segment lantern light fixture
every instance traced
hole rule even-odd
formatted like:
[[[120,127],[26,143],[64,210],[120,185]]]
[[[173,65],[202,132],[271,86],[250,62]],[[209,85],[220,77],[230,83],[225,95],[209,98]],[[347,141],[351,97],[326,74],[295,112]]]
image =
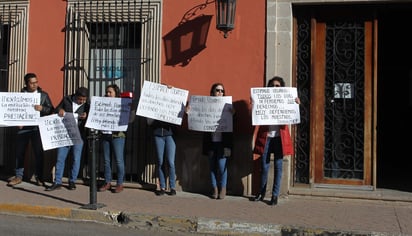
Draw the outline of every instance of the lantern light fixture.
[[[224,33],[224,38],[228,38],[228,32],[232,31],[234,28],[235,17],[236,9],[236,0],[217,0],[215,1],[216,9],[216,28]]]

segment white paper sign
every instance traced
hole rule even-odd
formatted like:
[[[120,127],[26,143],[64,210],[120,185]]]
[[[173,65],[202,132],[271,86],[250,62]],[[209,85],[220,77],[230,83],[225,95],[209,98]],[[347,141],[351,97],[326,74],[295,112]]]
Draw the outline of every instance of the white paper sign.
[[[38,120],[40,117],[40,112],[35,110],[33,105],[40,105],[40,93],[18,93],[0,92],[0,126],[38,126]]]
[[[142,90],[137,109],[136,114],[137,115],[158,120],[174,124],[181,125],[184,114],[184,110],[187,102],[188,92],[189,91],[173,87],[169,89],[166,85],[145,81]]]
[[[39,118],[39,127],[42,143],[43,149],[48,150],[65,146],[70,146],[83,143],[79,129],[75,119],[73,113],[65,113],[65,117],[61,117],[56,114],[45,116]]]
[[[90,110],[85,126],[88,128],[99,130],[116,131],[126,131],[128,127],[132,99],[128,98],[107,97],[103,97],[91,96]]]
[[[232,96],[191,96],[189,104],[190,104],[190,109],[188,113],[188,129],[191,130],[209,132],[233,132]]]
[[[251,88],[252,110],[252,125],[273,125],[292,124],[296,124],[300,123],[300,118],[299,105],[294,101],[297,97],[297,89],[290,87],[266,87],[262,88]]]

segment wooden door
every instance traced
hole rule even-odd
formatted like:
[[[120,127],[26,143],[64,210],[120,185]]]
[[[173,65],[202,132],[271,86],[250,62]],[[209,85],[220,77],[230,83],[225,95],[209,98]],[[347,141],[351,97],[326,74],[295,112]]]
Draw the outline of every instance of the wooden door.
[[[376,54],[374,48],[374,31],[376,22],[362,14],[358,18],[356,14],[339,18],[339,14],[331,14],[326,16],[312,18],[311,26],[312,44],[312,73],[310,107],[311,111],[310,118],[310,129],[311,135],[310,154],[312,162],[311,171],[315,185],[340,185],[371,186],[373,178],[372,163],[374,152],[374,135],[373,131],[374,117],[374,97],[373,92],[376,85],[374,73],[374,58]]]

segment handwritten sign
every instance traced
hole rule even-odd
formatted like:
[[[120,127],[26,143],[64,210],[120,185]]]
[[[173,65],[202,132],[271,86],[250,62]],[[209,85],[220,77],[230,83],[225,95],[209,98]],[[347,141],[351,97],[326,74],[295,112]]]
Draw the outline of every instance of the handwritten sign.
[[[191,130],[209,132],[233,132],[232,96],[191,96],[190,101],[190,109],[188,113],[188,128]]]
[[[74,117],[73,113],[65,113],[64,117],[61,117],[56,114],[45,116],[39,118],[39,127],[42,143],[43,149],[48,150],[61,147],[74,145],[83,143],[78,126]]]
[[[34,105],[40,105],[40,93],[18,93],[0,92],[0,126],[24,126],[28,125],[37,126],[38,124],[38,120],[40,117],[40,112],[34,109]]]
[[[266,87],[264,88],[251,88],[252,110],[252,125],[272,125],[291,124],[295,124],[300,123],[300,119],[299,104],[295,103],[295,98],[297,98],[297,89],[290,87]]]
[[[142,90],[137,109],[136,114],[137,115],[158,120],[174,124],[181,125],[187,100],[188,95],[188,91],[174,87],[170,88],[165,85],[160,84],[147,81],[145,81]]]
[[[128,127],[130,110],[132,99],[128,98],[102,97],[92,96],[91,98],[90,109],[88,117],[85,125],[86,127],[98,130],[117,131],[126,131]]]

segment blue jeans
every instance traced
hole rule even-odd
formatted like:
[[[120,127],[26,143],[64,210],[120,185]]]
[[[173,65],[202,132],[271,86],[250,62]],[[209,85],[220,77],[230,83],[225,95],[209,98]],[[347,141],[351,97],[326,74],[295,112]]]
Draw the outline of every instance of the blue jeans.
[[[80,167],[81,157],[82,157],[83,143],[81,144],[77,144],[77,145],[61,147],[57,149],[57,157],[55,175],[55,181],[53,181],[57,184],[62,184],[62,179],[65,166],[66,159],[70,151],[72,151],[73,159],[72,167],[70,172],[69,181],[70,182],[75,182],[77,179]]]
[[[220,142],[213,142],[212,145],[212,150],[210,150],[208,155],[210,168],[210,173],[211,183],[213,188],[219,187],[221,188],[225,188],[227,184],[227,157],[224,156],[223,149],[223,144]]]
[[[24,162],[25,154],[29,141],[31,141],[31,145],[34,152],[35,160],[35,174],[38,179],[43,180],[43,151],[40,133],[38,129],[22,129],[18,130],[16,138],[16,163],[15,176],[18,177],[23,178],[24,170]]]
[[[105,182],[110,184],[112,180],[111,157],[111,151],[113,150],[116,162],[117,168],[117,185],[122,185],[124,181],[125,170],[124,161],[124,155],[125,137],[120,137],[112,138],[112,135],[102,135],[102,144],[104,156],[104,160]]]
[[[169,169],[169,181],[170,187],[171,189],[175,189],[175,180],[176,176],[175,171],[175,161],[176,145],[174,139],[172,135],[168,135],[166,136],[154,136],[154,139],[156,147],[158,162],[158,164],[157,168],[159,177],[160,187],[162,189],[166,189],[166,183],[165,176],[164,172],[162,168],[164,163],[164,158],[166,157],[168,163]]]
[[[260,194],[265,195],[266,191],[268,174],[270,165],[270,158],[272,152],[274,155],[274,177],[272,191],[272,196],[275,197],[279,196],[281,181],[282,176],[283,156],[281,141],[280,137],[270,138],[272,137],[267,137],[266,143],[265,145],[264,152],[261,157],[262,165],[261,179],[261,183]]]

